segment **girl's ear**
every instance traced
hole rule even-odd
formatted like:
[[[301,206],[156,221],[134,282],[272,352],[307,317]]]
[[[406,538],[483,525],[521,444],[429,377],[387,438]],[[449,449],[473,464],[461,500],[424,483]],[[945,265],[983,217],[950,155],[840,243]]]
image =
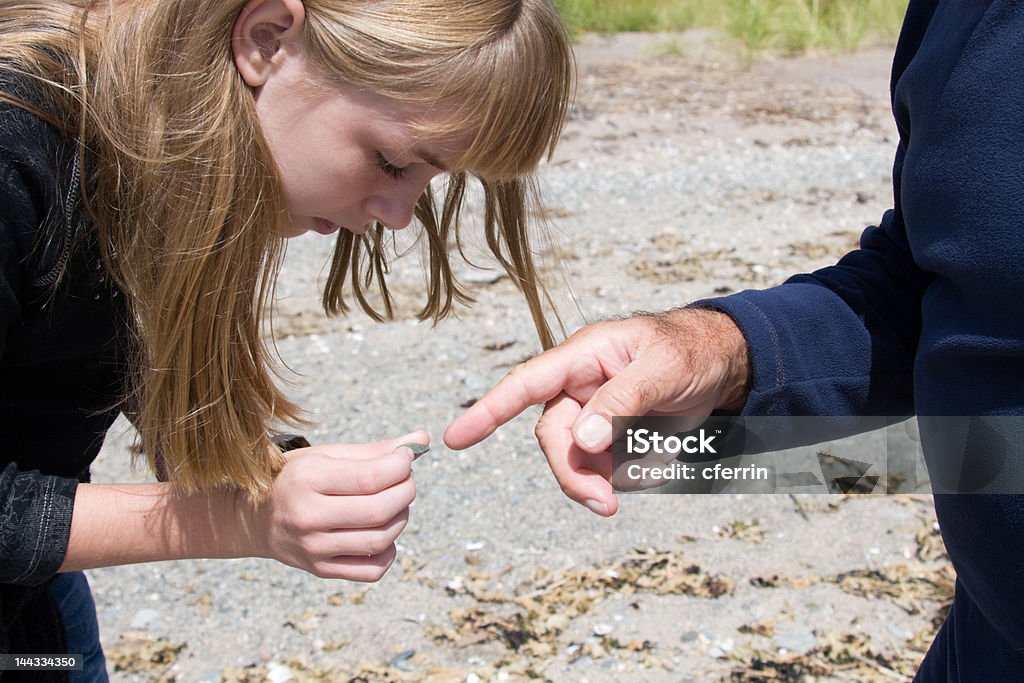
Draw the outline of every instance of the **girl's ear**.
[[[286,49],[300,45],[304,23],[304,7],[301,0],[249,0],[239,13],[232,30],[232,48],[235,64],[241,76],[250,87],[258,87],[264,84]]]

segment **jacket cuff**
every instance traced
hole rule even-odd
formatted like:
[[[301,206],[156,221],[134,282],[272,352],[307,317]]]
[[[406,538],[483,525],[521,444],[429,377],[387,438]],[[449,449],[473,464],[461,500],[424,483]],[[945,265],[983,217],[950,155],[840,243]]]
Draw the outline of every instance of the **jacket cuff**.
[[[3,559],[0,575],[0,582],[29,586],[40,585],[54,576],[63,562],[68,546],[73,508],[78,481],[70,478],[43,475],[36,471],[20,473],[12,462],[0,475],[0,555]]]

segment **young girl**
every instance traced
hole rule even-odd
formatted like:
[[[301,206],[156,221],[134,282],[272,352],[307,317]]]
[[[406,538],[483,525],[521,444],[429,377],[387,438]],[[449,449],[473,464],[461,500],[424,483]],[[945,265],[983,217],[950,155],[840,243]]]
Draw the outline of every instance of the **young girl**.
[[[525,220],[535,206],[532,171],[554,146],[567,111],[572,82],[571,52],[551,0],[136,0],[130,3],[46,0],[0,0],[0,423],[5,437],[0,482],[0,653],[86,653],[87,676],[105,677],[91,600],[80,569],[169,558],[266,556],[324,577],[376,581],[390,565],[414,495],[408,443],[427,443],[424,431],[363,445],[334,444],[280,453],[268,430],[298,420],[299,411],[276,386],[273,359],[261,336],[286,238],[310,232],[339,235],[323,303],[329,313],[346,312],[345,287],[371,317],[389,317],[384,232],[419,222],[429,250],[429,285],[421,317],[439,319],[467,296],[454,279],[447,257],[458,245],[460,207],[472,177],[482,185],[486,242],[524,294],[545,347],[551,344]],[[151,465],[167,483],[116,486],[84,483],[105,431],[120,410],[131,416]],[[429,181],[447,173],[443,196],[433,194]]]

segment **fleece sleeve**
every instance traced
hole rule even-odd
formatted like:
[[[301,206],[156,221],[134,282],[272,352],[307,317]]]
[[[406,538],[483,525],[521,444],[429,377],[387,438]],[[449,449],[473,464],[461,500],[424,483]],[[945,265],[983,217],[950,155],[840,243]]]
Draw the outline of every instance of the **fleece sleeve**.
[[[774,288],[696,302],[696,306],[719,310],[734,318],[748,341],[753,371],[752,391],[743,413],[751,415],[908,415],[914,412],[913,383],[915,356],[922,326],[921,299],[932,278],[915,263],[908,240],[901,194],[904,169],[911,142],[910,113],[895,96],[897,84],[919,49],[937,5],[929,0],[911,2],[895,56],[892,71],[894,113],[900,137],[893,164],[894,204],[878,224],[863,231],[858,250],[849,253],[835,265],[809,274],[799,275]]]
[[[868,228],[861,238],[860,249],[845,256],[837,265],[810,274],[793,277],[779,287],[697,302],[695,306],[720,310],[736,320],[748,343],[753,371],[752,389],[743,413],[754,415],[905,415],[913,413],[913,375],[914,357],[921,324],[920,299],[929,277],[918,269],[910,256],[898,203],[896,208],[886,213],[879,225]]]

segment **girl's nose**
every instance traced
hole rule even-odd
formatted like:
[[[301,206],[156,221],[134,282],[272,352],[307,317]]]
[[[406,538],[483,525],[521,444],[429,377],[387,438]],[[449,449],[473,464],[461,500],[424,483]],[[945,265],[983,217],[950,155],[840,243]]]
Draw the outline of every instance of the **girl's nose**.
[[[429,180],[421,182],[406,182],[396,187],[387,188],[374,194],[367,199],[364,205],[364,210],[375,220],[385,227],[392,230],[400,230],[406,228],[412,221],[416,204],[429,184]]]

